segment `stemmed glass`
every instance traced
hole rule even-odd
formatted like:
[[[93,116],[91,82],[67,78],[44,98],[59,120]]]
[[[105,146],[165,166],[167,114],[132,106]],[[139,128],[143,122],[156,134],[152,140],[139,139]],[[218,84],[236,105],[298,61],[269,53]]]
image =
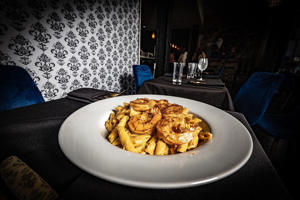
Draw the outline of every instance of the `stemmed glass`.
[[[198,81],[204,81],[203,76],[203,71],[205,71],[208,66],[208,58],[200,58],[198,64],[198,69],[200,72],[200,79],[199,77]]]

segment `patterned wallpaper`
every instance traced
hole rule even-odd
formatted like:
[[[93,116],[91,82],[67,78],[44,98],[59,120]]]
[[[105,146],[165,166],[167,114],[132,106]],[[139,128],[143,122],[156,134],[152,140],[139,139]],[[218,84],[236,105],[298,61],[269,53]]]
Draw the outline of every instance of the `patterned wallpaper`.
[[[134,90],[132,75],[132,65],[138,63],[139,46],[140,0],[18,0],[0,0],[0,63],[7,65],[16,65],[25,68],[33,78],[45,99],[47,101],[64,97],[69,92],[76,89],[84,87],[96,88],[114,91],[119,91],[125,88],[131,94]]]

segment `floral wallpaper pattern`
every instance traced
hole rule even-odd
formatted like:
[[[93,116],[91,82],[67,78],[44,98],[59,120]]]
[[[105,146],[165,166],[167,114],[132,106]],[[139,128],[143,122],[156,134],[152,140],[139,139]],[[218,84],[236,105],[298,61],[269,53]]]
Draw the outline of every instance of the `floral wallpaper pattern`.
[[[73,90],[84,87],[88,87],[114,91],[118,91],[126,89],[128,93],[134,92],[132,76],[132,65],[138,63],[139,46],[140,0],[0,0],[0,64],[7,65],[16,65],[25,68],[30,74],[40,90],[46,101],[65,97],[67,93]]]

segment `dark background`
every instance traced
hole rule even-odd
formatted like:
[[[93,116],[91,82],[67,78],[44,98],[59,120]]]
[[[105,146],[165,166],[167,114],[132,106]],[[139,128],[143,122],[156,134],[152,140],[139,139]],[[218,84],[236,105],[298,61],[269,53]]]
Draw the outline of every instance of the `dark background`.
[[[217,60],[219,63],[237,63],[235,69],[229,69],[229,74],[225,73],[223,79],[234,94],[241,84],[255,71],[266,71],[275,72],[284,71],[294,73],[299,65],[300,50],[300,46],[298,41],[300,37],[300,25],[297,20],[300,12],[294,1],[280,0],[242,0],[244,1],[232,0],[223,1],[217,0],[192,0],[186,1],[182,0],[156,1],[142,0],[142,34],[141,49],[146,52],[156,53],[152,61],[157,63],[158,70],[157,75],[161,75],[167,71],[166,66],[168,62],[168,56],[172,50],[175,54],[175,60],[184,50],[188,51],[188,61],[190,61],[193,54],[200,48],[206,51],[210,59],[212,66]],[[224,40],[221,48],[213,54],[215,42],[220,38]],[[202,37],[200,47],[198,44],[200,34]],[[151,38],[152,33],[156,33],[156,39]],[[178,48],[171,48],[174,43]],[[149,60],[141,62],[151,63]]]
[[[260,71],[286,74],[287,78],[273,98],[267,112],[272,113],[282,113],[292,111],[299,106],[300,42],[300,24],[299,20],[300,8],[296,5],[296,1],[280,0],[228,0],[224,1],[218,0],[174,0],[158,1],[142,0],[142,13],[141,50],[154,53],[153,57],[147,58],[141,58],[141,62],[152,66],[156,62],[156,76],[162,75],[166,72],[170,72],[169,53],[174,52],[176,61],[182,52],[188,51],[188,57],[187,62],[191,62],[192,55],[200,49],[204,50],[208,54],[209,62],[207,73],[216,71],[221,67],[225,67],[221,78],[225,83],[233,98],[241,86],[250,76],[253,72]],[[291,194],[296,197],[298,188],[293,183],[297,178],[299,173],[296,164],[298,141],[294,140],[289,141],[280,140],[276,153],[270,158],[275,167]],[[252,127],[266,152],[269,151],[273,140],[257,127]],[[216,41],[220,38],[224,39],[220,49],[216,48]],[[152,33],[156,33],[156,39],[151,38]],[[201,40],[199,46],[199,38],[201,34]],[[173,43],[177,48],[172,47]]]

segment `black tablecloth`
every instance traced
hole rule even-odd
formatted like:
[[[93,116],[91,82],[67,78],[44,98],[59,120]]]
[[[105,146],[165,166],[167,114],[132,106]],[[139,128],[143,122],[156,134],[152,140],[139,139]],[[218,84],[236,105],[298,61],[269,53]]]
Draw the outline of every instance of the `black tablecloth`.
[[[180,86],[172,84],[172,78],[163,76],[152,80],[145,81],[139,89],[138,94],[157,94],[174,96],[187,98],[203,102],[217,107],[223,109],[227,110],[234,111],[233,103],[229,92],[227,88],[225,87],[223,82],[219,79],[206,79],[206,84],[198,85],[194,85],[190,83],[188,79],[183,79],[183,83]]]
[[[70,162],[61,151],[58,142],[58,132],[61,125],[66,118],[73,112],[86,104],[68,99],[61,99],[45,103],[0,113],[0,161],[11,155],[16,155],[25,162],[38,173],[65,199],[174,199],[238,199],[290,199],[289,195],[250,127],[243,115],[235,112],[228,112],[242,122],[251,133],[253,141],[253,152],[248,162],[237,172],[219,181],[205,185],[183,189],[145,189],[130,187],[109,182],[93,176],[83,171]]]

